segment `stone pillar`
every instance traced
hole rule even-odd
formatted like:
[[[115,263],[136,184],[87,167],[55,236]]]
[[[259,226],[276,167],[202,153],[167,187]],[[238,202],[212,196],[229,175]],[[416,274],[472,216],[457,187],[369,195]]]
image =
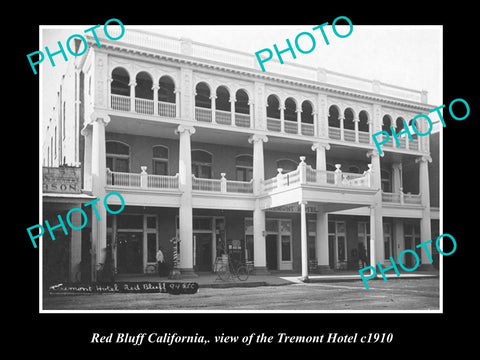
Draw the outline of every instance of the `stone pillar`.
[[[308,281],[308,254],[307,231],[306,208],[307,201],[299,201],[300,206],[301,226],[301,265],[302,270],[301,281]]]
[[[433,161],[430,156],[421,156],[414,161],[419,164],[419,187],[421,198],[421,203],[423,207],[422,213],[422,217],[420,220],[420,231],[421,243],[431,240],[431,227],[429,182],[428,163]],[[424,246],[421,246],[421,270],[432,270],[433,266],[429,259]],[[432,243],[428,243],[427,247],[429,252],[432,253]]]
[[[177,108],[179,111],[176,116],[186,120],[195,121],[195,99],[194,94],[195,90],[195,86],[193,82],[193,72],[190,68],[181,67],[180,72],[180,86],[178,91],[177,89],[176,98]]]
[[[179,88],[175,88],[174,92],[175,96],[175,106],[176,104],[175,111],[175,117],[180,117],[180,92]]]
[[[370,229],[371,233],[371,254],[375,253],[374,261],[372,264],[379,262],[384,265],[385,259],[383,231],[382,197],[381,186],[381,179],[380,156],[376,150],[370,150],[366,156],[371,158],[371,187],[378,190],[374,196],[374,202],[371,207],[370,221],[371,225]]]
[[[355,114],[354,117],[353,121],[354,123],[355,138],[355,142],[358,143],[359,141],[359,128],[358,130],[359,120],[358,115]]]
[[[282,133],[285,132],[285,125],[284,114],[285,106],[282,104],[280,104],[279,107],[280,112],[281,130]]]
[[[258,198],[255,202],[255,207],[253,213],[254,241],[254,270],[256,274],[268,273],[266,266],[266,252],[265,229],[265,212],[262,208],[261,210]],[[249,137],[249,143],[253,144],[253,187],[254,195],[258,195],[260,193],[264,176],[264,164],[263,143],[268,141],[267,137],[263,135],[258,135],[256,134]]]
[[[316,215],[316,250],[317,268],[320,273],[329,273],[333,272],[329,264],[329,253],[328,230],[328,214],[324,210],[324,206],[318,206],[318,211]]]
[[[154,115],[158,115],[158,95],[159,85],[157,84],[153,84],[152,88],[153,94],[153,108],[154,106],[153,113]]]
[[[311,149],[316,152],[316,170],[325,171],[326,171],[326,150],[330,150],[330,145],[327,143],[319,142],[312,144],[312,145]],[[326,184],[327,180],[327,176],[326,173],[321,173],[317,172],[317,180],[316,178],[317,183],[322,184]]]
[[[231,96],[229,100],[231,108],[231,124],[232,126],[236,126],[235,119],[235,106],[236,100],[235,96]]]
[[[181,272],[183,276],[196,276],[193,270],[193,219],[192,196],[192,184],[191,161],[191,141],[190,137],[195,133],[195,127],[179,125],[175,133],[180,135],[179,148],[179,186],[182,193],[179,212],[179,235],[180,245],[179,264],[178,268]]]
[[[252,110],[250,113],[251,123],[251,127],[256,129],[267,130],[266,111],[265,86],[266,85],[262,82],[255,81],[254,86],[254,98],[252,102],[255,104],[254,109],[254,113]]]
[[[217,96],[213,94],[210,97],[211,103],[211,107],[212,115],[211,113],[212,119],[212,123],[216,124],[216,100]]]
[[[296,112],[297,116],[297,132],[300,136],[302,133],[301,131],[302,129],[301,123],[302,125],[301,119],[301,115],[302,111],[301,108],[297,108]]]
[[[394,253],[393,255],[394,259],[398,259],[399,254],[405,249],[404,233],[403,220],[398,218],[394,218],[393,222],[394,242],[395,246],[394,247]]]
[[[131,81],[129,84],[130,88],[130,111],[132,112],[136,112],[135,95],[135,91],[136,83],[135,81]]]
[[[250,128],[254,128],[254,120],[253,122],[254,116],[254,102],[250,100],[248,101],[249,109],[249,120]]]
[[[84,143],[83,174],[83,189],[90,191],[92,191],[92,126],[86,124],[84,128],[81,131],[81,133],[84,137]]]
[[[106,174],[106,152],[105,127],[110,121],[110,117],[105,113],[97,112],[93,112],[90,117],[92,126],[92,194],[103,201],[105,196]],[[92,276],[94,281],[96,281],[96,270],[101,262],[104,265],[106,256],[106,210],[103,205],[97,206],[97,202],[92,204],[91,208],[92,230]]]
[[[344,116],[340,115],[339,114],[340,131],[340,138],[341,140],[345,140],[344,137],[344,120],[345,120]]]

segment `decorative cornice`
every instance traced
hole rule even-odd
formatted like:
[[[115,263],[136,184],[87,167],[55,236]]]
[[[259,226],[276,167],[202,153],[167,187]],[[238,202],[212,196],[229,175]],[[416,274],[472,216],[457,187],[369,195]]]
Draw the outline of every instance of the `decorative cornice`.
[[[127,48],[117,45],[102,43],[102,48],[113,50],[125,53],[144,55],[156,59],[160,59],[169,61],[173,63],[190,65],[223,72],[237,74],[255,78],[309,88],[318,91],[323,91],[332,94],[348,96],[368,101],[400,106],[418,110],[431,110],[433,106],[392,97],[387,95],[380,95],[365,91],[346,88],[338,85],[329,85],[320,83],[315,81],[303,80],[287,75],[282,76],[266,74],[261,72],[237,65],[237,69],[228,67],[219,63],[209,63],[203,62],[197,58],[188,58],[183,54],[184,58],[178,57],[182,54],[155,54],[144,50]]]

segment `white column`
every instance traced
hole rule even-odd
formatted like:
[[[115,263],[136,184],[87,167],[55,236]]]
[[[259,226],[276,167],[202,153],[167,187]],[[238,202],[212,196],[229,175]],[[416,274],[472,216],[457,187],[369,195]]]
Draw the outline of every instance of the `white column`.
[[[316,170],[326,171],[326,150],[330,150],[330,145],[327,143],[320,142],[312,144],[311,150],[316,151]],[[318,173],[317,171],[317,183],[324,184],[326,183],[327,179],[326,173]]]
[[[285,123],[284,117],[284,113],[285,107],[282,103],[279,107],[280,113],[281,129],[282,134],[284,131],[285,133],[285,126],[284,121]]]
[[[301,281],[308,281],[308,254],[307,231],[306,208],[307,201],[299,201],[301,213],[300,211],[301,219],[301,252],[302,272]]]
[[[268,273],[266,266],[266,253],[265,230],[265,211],[260,208],[260,203],[258,199],[256,199],[253,214],[254,240],[254,269],[256,274]],[[260,193],[264,176],[264,164],[263,143],[268,141],[267,136],[254,134],[248,139],[249,143],[253,144],[253,187],[254,195],[258,195]]]
[[[301,134],[301,116],[302,110],[297,108],[296,112],[297,116],[297,132],[300,136]]]
[[[106,153],[105,130],[105,126],[110,122],[110,118],[107,114],[99,112],[95,112],[90,115],[92,127],[92,192],[94,196],[103,200],[105,196],[106,174]],[[92,228],[92,272],[93,280],[96,280],[96,269],[99,263],[105,263],[106,251],[106,210],[104,206],[96,206],[97,203],[93,203],[91,212]]]
[[[254,125],[254,120],[253,122],[254,116],[253,117],[254,111],[254,102],[250,100],[249,101],[248,103],[249,107],[249,120],[250,126],[248,127],[252,128],[257,125]]]
[[[216,100],[217,96],[215,95],[211,95],[210,98],[211,102],[212,118],[212,123],[216,123]]]
[[[154,115],[158,115],[158,106],[159,108],[158,99],[158,95],[159,85],[157,84],[153,84],[152,88],[153,92],[153,108],[154,106],[153,113]]]
[[[83,186],[85,190],[92,191],[92,126],[87,123],[80,133],[84,136],[84,148],[83,169],[84,173],[83,177],[84,183],[83,181]]]
[[[180,90],[177,88],[176,87],[174,91],[175,97],[175,101],[176,109],[175,107],[176,112],[175,113],[175,117],[180,117]]]
[[[132,112],[136,112],[135,107],[136,107],[135,100],[135,91],[136,83],[137,82],[133,81],[129,83],[130,89],[130,100],[131,104],[130,105],[130,111]]]
[[[235,96],[231,96],[229,100],[231,107],[231,124],[232,126],[236,126],[235,121],[235,104],[236,100]]]
[[[355,142],[358,143],[359,141],[359,131],[358,127],[359,123],[359,119],[357,115],[356,114],[353,120],[354,124],[355,138]]]
[[[383,234],[383,223],[381,181],[380,154],[376,150],[372,150],[367,153],[367,157],[371,157],[371,183],[373,188],[378,190],[374,196],[374,202],[371,207],[371,229],[370,227],[371,235],[371,245],[374,244],[374,247],[371,246],[371,253],[375,253],[374,264],[379,261],[382,265],[385,261],[384,243]]]
[[[370,210],[370,259],[369,257],[370,266],[375,267],[376,267],[376,260],[377,262],[376,253],[376,237],[377,233],[376,228],[375,207],[371,205]],[[372,275],[373,271],[371,271]]]
[[[344,117],[340,115],[339,114],[340,130],[340,139],[343,140],[344,140]]]
[[[419,165],[419,187],[423,209],[422,213],[422,217],[420,221],[420,231],[421,243],[431,240],[431,222],[430,209],[429,182],[428,163],[433,161],[430,156],[421,156],[415,160]],[[422,270],[429,270],[433,268],[433,266],[429,259],[424,246],[421,246],[421,266]],[[428,243],[427,247],[429,252],[432,253],[432,243]]]
[[[317,269],[322,273],[327,273],[332,272],[329,265],[329,253],[328,230],[328,214],[324,210],[324,206],[318,206],[318,211],[316,215],[316,249]]]
[[[179,125],[175,132],[180,135],[179,146],[179,186],[182,193],[179,212],[179,236],[180,244],[179,265],[178,267],[182,274],[195,276],[193,269],[193,219],[192,196],[191,150],[191,141],[190,136],[195,133],[195,127]]]

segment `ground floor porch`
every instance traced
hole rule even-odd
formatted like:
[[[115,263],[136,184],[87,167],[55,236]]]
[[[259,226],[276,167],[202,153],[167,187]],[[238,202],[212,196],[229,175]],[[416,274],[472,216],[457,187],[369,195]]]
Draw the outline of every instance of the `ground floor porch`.
[[[199,273],[214,272],[216,259],[225,254],[249,265],[257,275],[279,271],[302,272],[304,260],[302,248],[302,218],[299,204],[293,204],[276,209],[262,210],[260,218],[264,220],[260,230],[256,228],[259,214],[254,211],[199,209],[191,209],[191,233],[185,241],[185,229],[181,228],[186,219],[180,220],[184,213],[178,208],[127,205],[120,214],[107,214],[106,220],[97,222],[90,218],[86,227],[81,230],[73,230],[66,236],[61,230],[56,241],[44,241],[43,266],[51,270],[44,272],[44,280],[49,283],[60,281],[90,281],[107,261],[116,269],[117,276],[127,276],[157,273],[157,252],[161,250],[167,270],[177,266],[185,275],[194,276]],[[375,252],[375,260],[387,264],[391,255],[395,260],[404,249],[411,249],[416,251],[420,259],[424,258],[416,246],[424,241],[421,237],[422,219],[389,217],[373,218],[368,216],[319,213],[318,208],[306,205],[305,210],[306,250],[307,270],[309,274],[324,274],[358,270],[371,263],[371,225],[376,221],[382,221],[383,235],[375,237],[374,241],[382,241],[382,253]],[[93,236],[91,224],[105,228],[96,234],[105,233],[104,250],[94,251],[103,248],[95,245],[99,243]],[[439,220],[430,220],[431,238],[435,239],[439,234]],[[414,260],[410,253],[404,257],[405,266],[410,266]],[[438,252],[432,247],[434,266],[437,266]],[[179,246],[175,250],[175,242],[179,240]],[[184,262],[190,259],[190,264]]]

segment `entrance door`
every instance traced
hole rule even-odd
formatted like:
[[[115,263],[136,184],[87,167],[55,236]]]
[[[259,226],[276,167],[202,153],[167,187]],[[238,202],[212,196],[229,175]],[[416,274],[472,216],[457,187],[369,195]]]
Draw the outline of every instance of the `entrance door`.
[[[119,274],[134,273],[143,273],[143,232],[118,232],[117,245],[117,269]]]
[[[278,258],[277,239],[278,235],[274,234],[272,234],[266,236],[266,261],[267,269],[270,270],[277,270],[278,268]]]
[[[212,271],[212,233],[198,233],[195,234],[196,246],[196,271]]]

